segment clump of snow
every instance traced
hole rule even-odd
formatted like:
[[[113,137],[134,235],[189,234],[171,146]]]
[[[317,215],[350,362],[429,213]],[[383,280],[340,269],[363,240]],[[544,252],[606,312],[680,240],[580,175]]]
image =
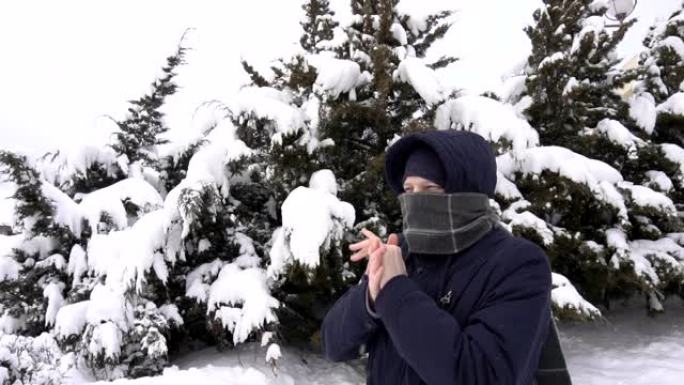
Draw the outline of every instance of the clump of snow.
[[[208,299],[210,287],[208,283],[216,277],[225,263],[218,259],[211,262],[202,264],[198,266],[186,276],[186,297],[195,299],[199,303],[205,303]]]
[[[44,287],[43,292],[43,297],[47,299],[47,303],[48,303],[45,315],[45,322],[46,326],[54,325],[58,311],[62,307],[64,302],[64,298],[62,292],[64,288],[64,284],[60,282],[51,282]]]
[[[279,306],[279,302],[271,296],[267,285],[265,272],[259,268],[252,268],[242,269],[235,264],[230,263],[223,266],[216,280],[210,287],[207,304],[209,311],[214,311],[216,319],[220,320],[223,325],[233,336],[233,342],[237,344],[245,341],[251,333],[269,323],[276,321],[274,310]]]
[[[183,325],[184,321],[179,311],[178,307],[174,304],[165,304],[161,306],[160,305],[159,310],[160,314],[162,314],[166,320],[178,326]]]
[[[669,97],[666,101],[657,106],[656,109],[658,113],[668,113],[676,115],[684,115],[684,92],[677,92]]]
[[[610,119],[603,119],[598,124],[595,130],[604,135],[613,143],[627,149],[632,149],[643,144],[645,142],[634,135],[623,125],[618,121]]]
[[[534,230],[542,239],[543,243],[546,245],[552,244],[554,240],[554,232],[549,227],[548,223],[529,211],[517,212],[513,209],[509,208],[502,213],[502,219],[507,222],[512,228],[518,226]]]
[[[127,330],[127,317],[124,294],[122,290],[117,290],[109,286],[99,284],[95,286],[90,295],[89,305],[86,312],[86,319],[89,324],[96,325],[108,321],[112,322],[123,330]]]
[[[101,165],[106,172],[106,176],[115,177],[120,169],[117,163],[117,155],[113,148],[106,146],[99,146],[88,144],[76,144],[56,151],[48,153],[36,161],[36,169],[38,169],[44,179],[50,184],[61,186],[66,186],[70,183],[72,178],[78,175],[84,176],[89,168],[95,165]],[[120,171],[126,171],[126,168]]]
[[[549,56],[545,57],[540,63],[539,65],[539,69],[543,68],[546,65],[548,65],[556,62],[565,58],[565,53],[560,51],[558,51]]]
[[[24,235],[15,235],[9,236],[0,234],[0,282],[7,280],[13,280],[18,278],[22,267],[12,256],[14,249],[20,247],[24,240]]]
[[[652,187],[666,193],[670,191],[674,186],[672,181],[664,172],[656,170],[650,170],[645,173],[645,175],[648,179],[647,183]]]
[[[234,235],[234,240],[239,246],[239,255],[234,261],[239,267],[244,268],[250,268],[259,266],[260,259],[255,249],[253,239],[246,235],[237,231]]]
[[[632,202],[641,207],[651,207],[672,215],[676,215],[677,211],[673,201],[664,194],[653,190],[647,187],[634,184],[630,182],[621,182],[616,185],[620,188],[628,191]]]
[[[336,196],[338,191],[338,187],[337,182],[335,176],[331,170],[327,169],[323,169],[313,173],[310,178],[309,184],[309,188],[317,190],[331,194]]]
[[[581,43],[587,35],[592,34],[595,41],[598,37],[598,36],[605,28],[605,20],[603,16],[596,15],[588,17],[582,21],[582,28],[578,35],[574,39],[571,49],[571,53],[575,53],[580,47]]]
[[[173,238],[171,214],[163,208],[143,215],[133,226],[120,231],[112,231],[107,234],[93,234],[88,244],[89,269],[99,275],[106,275],[106,283],[114,287],[133,288],[140,289],[145,279],[145,273],[152,269],[156,275],[162,282],[166,282],[168,273],[165,261],[174,262],[181,247],[179,238]]]
[[[614,228],[606,230],[606,242],[608,246],[614,248],[615,250],[625,252],[629,247],[625,232],[621,229],[617,228]]]
[[[406,31],[401,24],[394,22],[390,28],[390,31],[395,39],[399,42],[400,45],[404,45],[408,44],[407,33]]]
[[[261,347],[264,347],[268,345],[273,337],[273,332],[269,332],[267,331],[262,334],[261,342],[260,343]]]
[[[317,76],[314,89],[316,91],[330,95],[334,98],[338,97],[340,93],[350,93],[350,99],[355,99],[354,89],[363,83],[365,78],[362,76],[359,64],[351,60],[338,59],[328,55],[319,54],[317,55],[311,55],[307,57],[307,61],[317,70]]]
[[[602,10],[607,10],[612,5],[610,0],[594,0],[591,4],[590,2],[589,9],[593,12],[598,12]]]
[[[678,244],[684,247],[684,232],[679,232],[681,233],[672,233],[666,234],[667,237],[673,240]]]
[[[0,282],[7,280],[16,280],[19,276],[19,272],[22,268],[20,264],[16,262],[13,258],[6,256],[0,256]]]
[[[631,96],[628,102],[629,104],[629,116],[635,120],[636,124],[648,134],[652,134],[656,124],[657,112],[654,97],[649,93],[641,93]]]
[[[275,231],[273,235],[273,245],[270,252],[271,262],[269,269],[269,275],[278,275],[286,264],[295,260],[310,268],[317,266],[320,260],[320,251],[329,249],[333,241],[341,239],[345,229],[352,227],[355,219],[355,213],[352,205],[341,201],[328,191],[300,186],[293,190],[282,204],[282,218],[283,226]]]
[[[634,263],[635,272],[639,275],[645,277],[653,286],[657,286],[661,283],[656,269],[666,269],[676,274],[684,274],[684,249],[673,240],[666,237],[655,241],[649,240],[637,240],[629,242],[630,252],[630,257]]]
[[[680,57],[680,60],[684,60],[684,43],[680,37],[672,35],[666,37],[658,43],[660,47],[666,47],[670,49]]]
[[[27,239],[23,237],[22,242],[18,248],[30,255],[38,255],[40,259],[47,257],[49,253],[57,247],[57,240],[53,237],[47,237],[42,235],[38,235]]]
[[[56,253],[47,257],[36,262],[34,266],[40,269],[53,268],[59,271],[64,271],[67,266],[67,263],[65,259],[61,254]]]
[[[275,131],[283,133],[292,133],[305,126],[306,115],[302,111],[292,105],[291,97],[284,92],[268,87],[245,87],[239,91],[233,101],[235,105],[230,108],[239,115],[243,113],[272,121],[275,125]]]
[[[444,90],[436,73],[424,63],[421,59],[414,57],[407,57],[400,63],[394,76],[404,82],[409,83],[424,100],[429,105],[434,105],[440,103],[444,98]]]
[[[181,191],[187,188],[202,190],[202,184],[212,184],[216,186],[223,197],[229,197],[230,176],[226,171],[226,165],[230,162],[252,154],[252,150],[247,147],[245,143],[235,137],[235,128],[228,118],[219,123],[206,137],[208,143],[201,147],[191,158],[187,168],[186,178],[167,195],[165,203],[169,211],[177,210],[179,196]],[[266,103],[264,109],[270,104]],[[185,228],[190,224],[184,224]],[[282,129],[287,130],[287,126]]]
[[[58,337],[64,339],[74,335],[80,335],[87,324],[86,315],[91,302],[87,300],[62,306],[57,313],[55,319],[55,332]]]
[[[96,357],[102,355],[108,359],[116,359],[120,356],[123,336],[121,329],[115,324],[112,322],[109,321],[93,325],[93,332],[88,344],[87,348],[91,355]]]
[[[562,96],[566,96],[572,93],[574,89],[578,87],[580,84],[576,77],[570,77],[567,82],[564,88],[563,87]]]
[[[514,149],[522,149],[539,145],[539,134],[531,127],[527,121],[519,116],[513,107],[490,98],[479,96],[472,96],[468,95],[447,101],[437,108],[434,124],[436,128],[441,130],[456,129],[472,131],[495,143],[503,139],[511,143]]]
[[[104,188],[94,191],[83,198],[80,204],[81,209],[85,214],[92,228],[93,233],[97,233],[97,225],[100,221],[102,214],[106,214],[111,220],[116,229],[125,229],[130,225],[128,215],[125,204],[130,203],[134,205],[141,210],[141,214],[155,210],[163,205],[163,199],[157,190],[151,185],[144,180],[139,178],[128,178]]]
[[[556,273],[552,273],[552,287],[551,298],[554,305],[561,309],[567,309],[578,313],[589,319],[601,317],[601,312],[579,294],[575,288],[565,276]]]
[[[660,146],[664,153],[666,157],[671,161],[679,165],[680,167],[680,174],[684,176],[684,149],[679,146],[675,144],[665,143],[660,145]]]
[[[328,137],[324,139],[320,138],[318,126],[320,122],[321,104],[321,100],[317,94],[314,93],[309,96],[309,99],[302,104],[302,109],[304,112],[308,121],[309,130],[304,132],[298,142],[298,144],[306,143],[307,153],[312,154],[317,149],[334,145],[334,141]]]
[[[201,253],[211,248],[211,242],[205,238],[202,238],[198,244],[197,249],[198,252]]]
[[[501,218],[509,225],[512,230],[515,227],[521,227],[535,231],[541,238],[545,245],[549,245],[553,243],[554,239],[554,234],[557,232],[562,232],[565,230],[551,226],[545,221],[526,209],[530,206],[530,202],[524,200],[520,200],[510,205],[502,214]]]
[[[55,223],[69,228],[74,235],[78,237],[81,233],[84,219],[87,217],[84,210],[69,197],[57,188],[48,183],[41,183],[41,192],[50,202],[53,209],[53,219]]]
[[[507,178],[500,172],[497,171],[497,182],[495,190],[495,193],[502,196],[508,200],[514,200],[523,198],[522,194],[514,183]]]
[[[552,146],[542,146],[516,151],[510,151],[497,157],[498,170],[509,179],[513,179],[518,172],[524,175],[538,175],[545,170],[556,173],[573,181],[587,186],[598,200],[606,203],[618,209],[618,215],[625,221],[627,217],[627,210],[622,196],[614,185],[623,180],[621,173],[606,163],[580,155],[564,147]]]
[[[0,177],[0,226],[6,226],[10,228],[13,226],[14,222],[15,214],[14,210],[16,202],[11,196],[15,193],[16,187],[13,183],[6,182]]]
[[[270,344],[268,348],[266,353],[265,360],[267,362],[274,362],[280,359],[282,355],[280,347],[278,344],[272,343],[274,344]]]

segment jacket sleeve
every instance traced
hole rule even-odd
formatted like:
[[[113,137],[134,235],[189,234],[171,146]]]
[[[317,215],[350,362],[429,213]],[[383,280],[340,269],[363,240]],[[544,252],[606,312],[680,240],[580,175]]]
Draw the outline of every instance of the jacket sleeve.
[[[340,298],[336,302],[326,315],[321,328],[321,345],[326,358],[333,361],[344,361],[359,357],[361,346],[365,344],[378,327],[378,321],[368,312],[367,303],[368,278],[364,275],[361,282],[357,285],[351,288]]]
[[[443,310],[410,279],[405,276],[394,277],[381,290],[375,302],[375,308],[399,353],[427,385],[449,384],[454,385],[478,384],[483,385],[497,385],[529,384],[537,367],[540,352],[547,333],[550,318],[549,303],[551,276],[547,258],[541,250],[534,245],[526,243],[500,261],[503,266],[496,266],[487,278],[487,288],[477,308],[463,326],[450,314]]]

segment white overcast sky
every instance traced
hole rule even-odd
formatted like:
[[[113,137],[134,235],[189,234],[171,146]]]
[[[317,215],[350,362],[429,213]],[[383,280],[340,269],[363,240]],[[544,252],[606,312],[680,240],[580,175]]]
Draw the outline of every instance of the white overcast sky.
[[[180,92],[170,100],[165,110],[172,130],[177,132],[190,128],[194,109],[205,100],[227,100],[246,79],[238,64],[241,57],[266,66],[268,61],[293,50],[301,32],[298,22],[303,0],[159,1],[37,1],[0,1],[0,147],[34,153],[57,147],[66,147],[86,143],[104,143],[112,124],[102,116],[123,117],[129,100],[140,96],[158,74],[166,56],[172,53],[184,29],[193,27],[187,44],[194,49],[187,57],[188,64],[179,71]],[[436,8],[449,7],[457,11],[457,21],[445,40],[434,50],[451,53],[461,58],[459,63],[443,74],[443,80],[448,86],[471,89],[475,92],[496,88],[502,75],[526,57],[530,45],[521,29],[530,22],[532,13],[542,0],[403,0],[401,6],[414,12],[425,12]],[[682,0],[640,0],[635,14],[640,20],[620,49],[621,54],[631,56],[638,51],[643,36],[655,19],[666,17]],[[341,19],[348,17],[347,0],[331,0]]]

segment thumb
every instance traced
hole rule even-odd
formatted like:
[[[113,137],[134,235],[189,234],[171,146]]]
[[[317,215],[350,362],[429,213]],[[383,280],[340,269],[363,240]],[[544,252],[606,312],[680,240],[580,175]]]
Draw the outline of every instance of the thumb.
[[[387,244],[390,245],[399,246],[399,238],[397,234],[393,233],[391,233],[388,238]]]

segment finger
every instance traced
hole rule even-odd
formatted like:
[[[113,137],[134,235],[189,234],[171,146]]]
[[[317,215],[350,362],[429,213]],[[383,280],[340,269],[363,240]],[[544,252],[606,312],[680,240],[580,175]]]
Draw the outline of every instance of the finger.
[[[368,243],[369,245],[369,240],[367,239],[356,243],[354,243],[349,245],[349,249],[352,251],[356,251],[363,248],[367,247]]]
[[[399,238],[397,234],[393,233],[389,235],[387,243],[389,245],[399,246]]]
[[[364,227],[361,231],[363,235],[370,239],[379,239],[379,237],[375,234],[369,230],[365,228]]]
[[[381,279],[383,275],[384,268],[385,267],[381,266],[379,268],[370,274],[369,275],[369,286],[373,292],[377,293],[379,291],[380,287]]]
[[[370,243],[368,250],[368,252],[369,254],[377,250],[382,244],[381,240],[378,238],[374,238],[369,241]]]
[[[357,262],[362,260],[366,258],[367,256],[366,250],[362,250],[350,256],[350,260],[354,262]]]

